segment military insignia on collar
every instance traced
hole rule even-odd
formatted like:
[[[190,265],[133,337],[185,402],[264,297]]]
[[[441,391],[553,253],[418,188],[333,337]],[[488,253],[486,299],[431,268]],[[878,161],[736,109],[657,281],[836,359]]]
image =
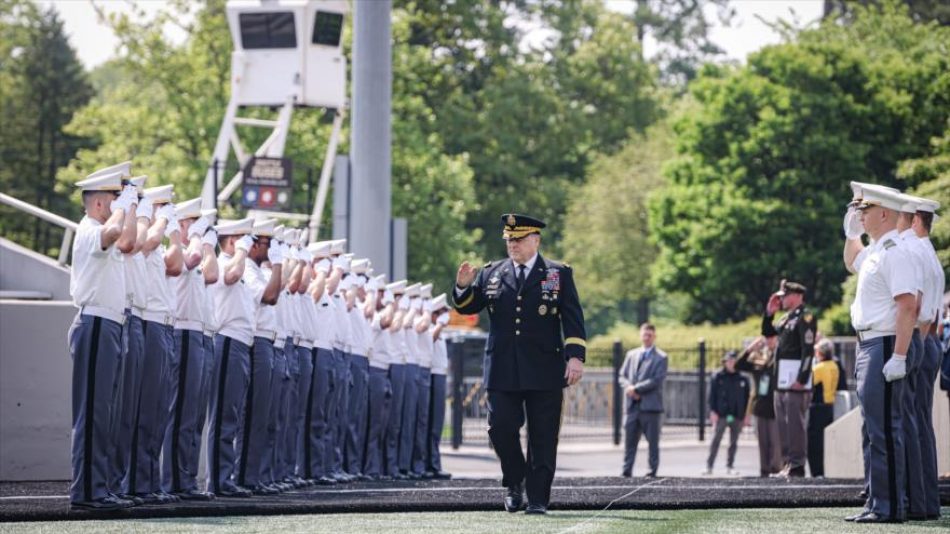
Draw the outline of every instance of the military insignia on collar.
[[[539,316],[540,315],[544,315],[546,314],[548,309],[546,305],[542,304],[541,304],[538,309]]]

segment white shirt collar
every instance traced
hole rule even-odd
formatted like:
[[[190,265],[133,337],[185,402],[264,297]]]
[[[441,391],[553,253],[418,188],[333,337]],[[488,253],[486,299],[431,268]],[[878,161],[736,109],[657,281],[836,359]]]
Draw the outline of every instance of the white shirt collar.
[[[534,256],[525,263],[524,264],[526,268],[525,271],[526,275],[531,272],[538,258],[539,254],[535,252]],[[515,266],[516,277],[518,273],[518,267],[520,264],[512,260]]]
[[[911,238],[917,238],[916,234],[912,228],[909,228],[899,233],[899,236],[904,240],[908,240]]]

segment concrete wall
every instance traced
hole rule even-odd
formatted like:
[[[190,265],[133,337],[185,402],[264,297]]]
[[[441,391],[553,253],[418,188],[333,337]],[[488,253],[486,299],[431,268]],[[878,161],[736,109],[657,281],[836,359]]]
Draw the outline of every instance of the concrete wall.
[[[70,302],[0,300],[0,480],[66,480],[70,479],[71,385],[72,363],[68,350],[67,332],[77,310]]]
[[[825,466],[826,476],[830,478],[863,478],[863,459],[861,447],[861,426],[863,422],[859,407],[851,411],[827,427],[825,431]],[[938,460],[938,473],[950,473],[950,405],[946,392],[935,388],[933,418],[935,430]]]
[[[22,290],[50,293],[52,300],[71,300],[69,293],[69,270],[58,265],[56,261],[44,256],[4,238],[0,238],[0,290]]]

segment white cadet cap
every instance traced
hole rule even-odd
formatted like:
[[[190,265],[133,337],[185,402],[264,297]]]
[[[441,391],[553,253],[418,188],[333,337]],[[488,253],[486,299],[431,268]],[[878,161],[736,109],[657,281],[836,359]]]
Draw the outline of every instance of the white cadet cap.
[[[378,275],[373,278],[376,282],[380,290],[383,290],[387,288],[383,285],[386,283],[386,274],[384,273],[379,275]]]
[[[144,194],[145,198],[150,199],[155,204],[168,203],[172,201],[174,185],[169,184],[167,185],[158,186],[145,189]]]
[[[176,215],[179,219],[184,219],[197,218],[201,216],[201,198],[196,198],[190,200],[178,203],[175,207]]]
[[[447,297],[445,293],[442,293],[432,299],[431,304],[431,311],[435,312],[448,307],[447,302]]]
[[[201,216],[206,218],[213,223],[216,218],[217,214],[217,209],[200,209]]]
[[[903,203],[900,197],[900,193],[895,191],[891,188],[871,185],[865,185],[862,189],[862,198],[856,209],[861,210],[876,206],[897,211],[900,211]]]
[[[367,269],[369,268],[370,263],[370,259],[358,259],[351,262],[351,272],[355,274],[365,274]]]
[[[113,172],[113,173],[85,179],[76,183],[76,185],[83,192],[91,191],[95,192],[99,191],[104,192],[117,192],[122,190],[122,180],[120,172]]]
[[[901,206],[900,211],[904,213],[908,213],[912,214],[917,212],[921,203],[925,200],[921,198],[901,192],[898,197],[902,203]]]
[[[254,222],[252,231],[254,236],[267,237],[275,237],[275,229],[277,225],[277,219],[262,219]]]
[[[366,271],[366,272],[362,274],[365,274],[368,278],[372,278],[374,273],[374,269],[372,267],[368,267]]]
[[[420,286],[420,296],[427,299],[432,297],[433,284],[428,283]]]
[[[940,208],[940,202],[931,199],[921,198],[916,210],[929,213],[936,213],[936,210]]]
[[[318,242],[312,243],[307,246],[307,250],[314,256],[314,259],[320,259],[327,258],[330,254],[332,242],[330,241],[320,241]]]
[[[243,235],[250,234],[253,229],[254,221],[251,217],[239,220],[220,220],[218,225],[213,228],[219,236],[236,235]]]
[[[336,255],[343,254],[346,250],[347,241],[348,240],[344,239],[337,240],[331,241],[331,246],[330,255]]]
[[[863,196],[863,189],[866,187],[877,188],[891,191],[899,194],[899,190],[886,186],[855,181],[851,181],[850,186],[852,190],[854,199],[849,204],[849,206],[855,206],[860,203],[860,201]]]
[[[133,177],[128,180],[129,184],[135,187],[138,195],[140,196],[144,196],[145,189],[144,187],[147,180],[147,175],[141,175],[139,176]]]
[[[109,166],[95,171],[87,176],[87,178],[93,178],[107,175],[111,175],[117,172],[120,173],[120,179],[127,179],[132,176],[131,169],[131,161],[126,161],[121,163]]]
[[[405,291],[406,295],[410,297],[410,298],[419,297],[420,293],[421,284],[417,283],[408,286]]]
[[[400,295],[406,292],[407,282],[406,280],[401,280],[399,281],[393,282],[387,285],[386,289],[390,291],[395,295]]]

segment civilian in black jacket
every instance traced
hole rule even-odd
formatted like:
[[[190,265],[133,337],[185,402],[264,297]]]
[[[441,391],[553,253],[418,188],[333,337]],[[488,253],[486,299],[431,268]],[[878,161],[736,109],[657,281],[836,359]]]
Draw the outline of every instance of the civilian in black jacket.
[[[777,338],[759,337],[742,352],[736,362],[736,370],[751,373],[755,382],[751,409],[754,416],[760,457],[760,476],[766,478],[782,469],[782,458],[777,423],[775,416],[773,401],[775,388],[774,377],[774,354]]]
[[[748,379],[736,371],[736,364],[737,354],[734,350],[723,355],[723,369],[716,373],[712,380],[710,394],[710,420],[715,426],[714,437],[712,441],[706,469],[704,473],[708,475],[712,473],[712,469],[722,437],[727,427],[730,431],[730,442],[727,461],[727,474],[732,475],[739,474],[733,469],[738,437],[742,427],[748,420],[747,410],[749,401],[750,389]]]

